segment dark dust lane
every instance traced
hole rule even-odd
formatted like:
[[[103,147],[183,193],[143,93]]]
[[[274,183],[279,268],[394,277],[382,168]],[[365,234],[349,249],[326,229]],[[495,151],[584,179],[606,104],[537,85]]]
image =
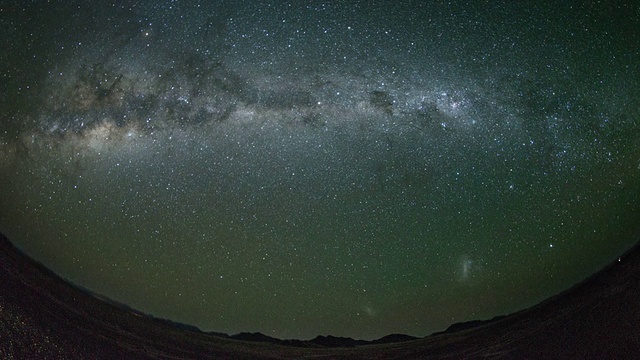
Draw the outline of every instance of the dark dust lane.
[[[5,51],[0,56],[2,121],[0,128],[0,229],[24,251],[69,280],[139,310],[218,332],[256,331],[282,338],[311,338],[323,333],[371,340],[393,332],[423,336],[461,321],[489,318],[528,307],[582,280],[628,249],[640,216],[640,108],[639,19],[634,7],[554,4],[386,4],[380,3],[316,4],[130,1],[123,4],[24,5],[2,8],[0,23]]]

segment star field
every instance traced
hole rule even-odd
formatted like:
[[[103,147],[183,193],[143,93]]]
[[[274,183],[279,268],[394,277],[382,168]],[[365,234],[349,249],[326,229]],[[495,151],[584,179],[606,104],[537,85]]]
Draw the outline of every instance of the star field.
[[[640,216],[640,41],[638,12],[625,5],[572,7],[566,4],[393,4],[357,2],[348,5],[235,2],[130,1],[123,5],[86,4],[6,7],[0,20],[4,47],[13,50],[0,56],[3,118],[0,128],[0,230],[30,255],[74,283],[147,313],[219,332],[257,331],[281,338],[311,338],[321,334],[371,339],[394,333],[424,336],[460,321],[489,318],[526,308],[567,288],[603,267],[631,246]]]

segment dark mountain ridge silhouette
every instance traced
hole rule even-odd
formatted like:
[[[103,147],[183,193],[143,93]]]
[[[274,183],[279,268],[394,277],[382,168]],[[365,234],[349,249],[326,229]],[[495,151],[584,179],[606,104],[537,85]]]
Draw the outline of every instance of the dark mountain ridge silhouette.
[[[243,333],[232,335],[202,331],[196,327],[150,316],[65,281],[43,265],[27,257],[0,234],[0,334],[0,358],[50,358],[56,359],[163,358],[189,359],[228,358],[295,358],[308,357],[331,358],[406,358],[475,357],[510,358],[514,357],[577,358],[631,358],[640,351],[640,246],[636,245],[610,265],[577,285],[535,306],[511,315],[451,325],[446,331],[419,339],[406,335],[394,334],[372,341],[330,336],[319,336],[310,340],[281,340],[258,333]]]

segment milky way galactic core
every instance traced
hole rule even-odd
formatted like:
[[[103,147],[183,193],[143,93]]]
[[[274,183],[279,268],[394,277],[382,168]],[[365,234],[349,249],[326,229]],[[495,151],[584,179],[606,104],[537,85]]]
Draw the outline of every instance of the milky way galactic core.
[[[20,4],[0,8],[2,41],[0,96],[0,230],[30,255],[74,283],[149,314],[220,332],[256,331],[283,338],[310,338],[323,334],[371,339],[394,333],[424,336],[460,321],[489,318],[528,307],[575,284],[613,260],[633,244],[640,221],[640,12],[638,5],[571,5],[564,2],[459,2],[364,2],[289,4],[285,2],[133,1],[120,3]]]

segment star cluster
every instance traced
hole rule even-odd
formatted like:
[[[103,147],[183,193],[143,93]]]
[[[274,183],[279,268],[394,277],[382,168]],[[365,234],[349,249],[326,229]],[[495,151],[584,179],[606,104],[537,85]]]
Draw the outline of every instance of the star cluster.
[[[4,47],[16,50],[2,56],[4,125],[0,129],[0,229],[25,251],[71,281],[150,314],[221,332],[257,331],[284,338],[311,338],[322,333],[371,339],[395,332],[423,336],[460,321],[488,318],[527,307],[566,288],[594,272],[629,247],[640,216],[640,68],[638,59],[640,19],[622,5],[607,9],[554,4],[498,4],[477,8],[473,4],[417,5],[367,3],[294,5],[285,3],[135,2],[126,5],[20,6],[0,22],[10,35]]]

